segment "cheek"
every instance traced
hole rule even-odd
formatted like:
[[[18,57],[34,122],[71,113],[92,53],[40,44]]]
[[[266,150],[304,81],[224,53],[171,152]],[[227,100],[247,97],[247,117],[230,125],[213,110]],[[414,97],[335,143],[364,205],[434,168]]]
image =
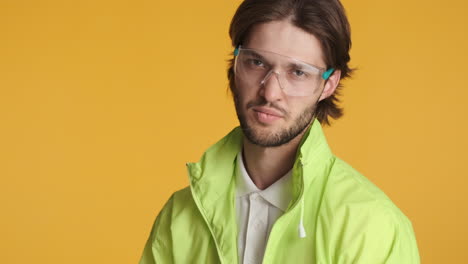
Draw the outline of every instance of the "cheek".
[[[243,105],[247,102],[248,102],[255,99],[257,90],[244,84],[240,81],[235,83],[235,88],[234,88],[238,99],[242,104]]]
[[[318,98],[318,94],[313,96],[300,98],[291,99],[289,103],[290,111],[295,116],[301,115],[303,112],[308,111],[313,108]]]

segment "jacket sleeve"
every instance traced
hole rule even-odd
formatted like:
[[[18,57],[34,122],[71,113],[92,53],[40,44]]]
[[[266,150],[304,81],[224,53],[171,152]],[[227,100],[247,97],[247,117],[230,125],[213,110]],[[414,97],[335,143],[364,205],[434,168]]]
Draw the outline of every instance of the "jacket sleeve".
[[[147,241],[140,260],[139,264],[150,264],[173,263],[172,252],[172,240],[170,231],[172,210],[173,206],[173,196],[168,200],[161,211],[158,215],[153,225],[151,232]]]
[[[343,264],[355,263],[364,264],[372,263],[375,264],[419,264],[420,262],[417,244],[411,223],[405,215],[396,208],[389,208],[385,206],[377,206],[370,210],[357,216],[352,219],[348,218],[349,224],[344,226],[346,230],[341,230],[341,235],[338,244],[337,251],[335,251],[336,263]]]

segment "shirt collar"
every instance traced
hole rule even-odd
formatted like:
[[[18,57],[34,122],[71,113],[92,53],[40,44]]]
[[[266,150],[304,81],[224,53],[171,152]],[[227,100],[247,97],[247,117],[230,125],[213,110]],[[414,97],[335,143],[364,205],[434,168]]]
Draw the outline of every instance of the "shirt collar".
[[[237,154],[236,177],[236,197],[240,197],[251,193],[256,192],[267,201],[274,206],[282,210],[282,211],[286,211],[292,196],[291,184],[292,174],[292,170],[291,170],[270,186],[264,190],[260,190],[253,182],[248,174],[244,165],[242,154],[242,150]]]

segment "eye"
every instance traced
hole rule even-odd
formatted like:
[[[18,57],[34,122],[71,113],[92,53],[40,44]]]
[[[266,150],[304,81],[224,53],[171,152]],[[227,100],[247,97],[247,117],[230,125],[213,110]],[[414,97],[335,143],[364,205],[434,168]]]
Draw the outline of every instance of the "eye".
[[[296,76],[301,77],[305,75],[305,72],[301,70],[296,69],[296,70],[293,71],[293,72]]]
[[[251,59],[251,64],[253,64],[253,65],[261,67],[264,66],[263,62],[261,60],[255,59]]]

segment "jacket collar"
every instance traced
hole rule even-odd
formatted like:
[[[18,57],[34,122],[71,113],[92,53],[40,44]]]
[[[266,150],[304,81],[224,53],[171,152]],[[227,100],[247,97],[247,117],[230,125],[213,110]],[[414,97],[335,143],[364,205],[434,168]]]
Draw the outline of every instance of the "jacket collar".
[[[208,225],[214,237],[218,252],[222,263],[237,263],[237,249],[231,245],[237,245],[237,229],[235,213],[235,179],[236,157],[242,147],[243,135],[241,128],[236,126],[230,133],[208,149],[203,155],[199,162],[187,164],[192,195],[196,204]],[[296,160],[292,172],[292,198],[287,211],[298,204],[313,179],[320,174],[327,161],[332,155],[327,143],[320,124],[318,120],[314,120],[307,130],[302,139],[296,155]]]
[[[235,170],[235,158],[242,145],[242,139],[243,135],[241,130],[238,126],[226,136],[211,147],[204,153],[199,162],[187,164],[191,190],[193,198],[213,237],[220,260],[220,263],[238,263],[237,247],[232,245],[237,245],[237,229],[234,200],[235,190],[235,177],[233,177]]]
[[[328,145],[320,123],[316,118],[313,123],[304,134],[297,152],[295,163],[293,169],[293,197],[289,207],[296,205],[303,196],[303,192],[307,190],[315,177],[323,175],[323,170],[328,164],[328,162],[333,155]]]

